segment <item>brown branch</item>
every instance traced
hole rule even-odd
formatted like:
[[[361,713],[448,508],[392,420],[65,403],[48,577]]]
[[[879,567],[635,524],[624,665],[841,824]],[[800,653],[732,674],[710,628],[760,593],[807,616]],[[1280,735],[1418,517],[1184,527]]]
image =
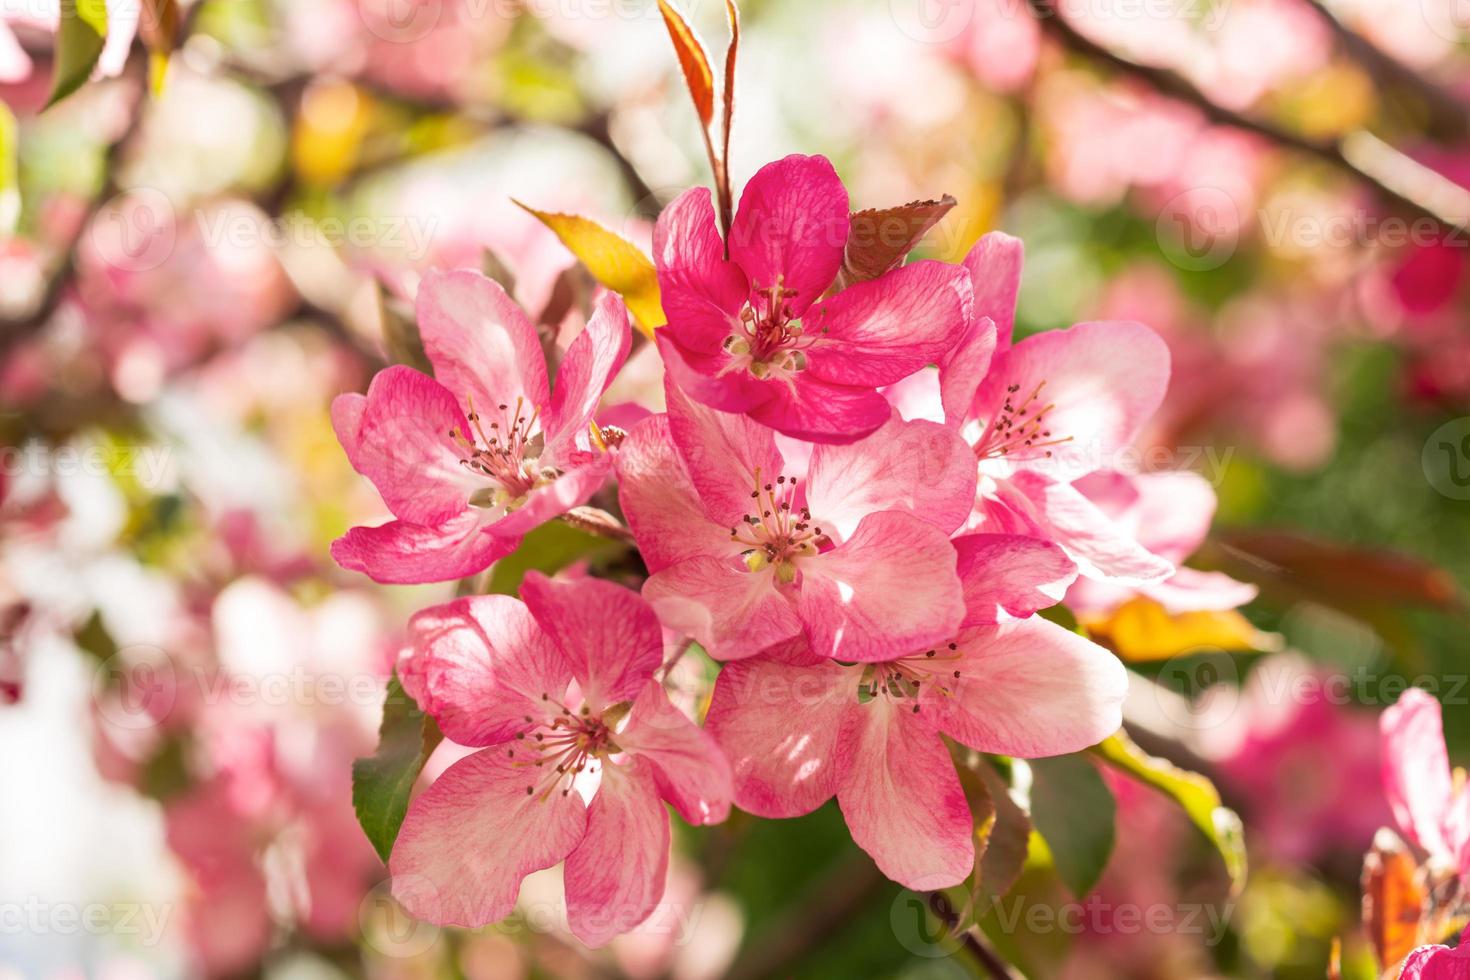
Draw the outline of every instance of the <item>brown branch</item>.
[[[1028,0],[1031,10],[1049,34],[1069,50],[1143,82],[1164,95],[1194,107],[1213,123],[1238,129],[1327,164],[1369,187],[1383,200],[1414,217],[1432,220],[1452,232],[1470,225],[1470,193],[1365,132],[1352,133],[1337,143],[1311,139],[1216,104],[1176,71],[1128,60],[1084,35],[1061,16],[1054,0]]]
[[[973,926],[956,933],[956,937],[970,955],[992,980],[1021,980],[1020,974],[1008,965],[983,942],[978,933],[978,927]],[[961,918],[953,908],[946,894],[942,892],[933,892],[928,895],[928,905],[932,913],[943,922],[954,933],[959,924]]]

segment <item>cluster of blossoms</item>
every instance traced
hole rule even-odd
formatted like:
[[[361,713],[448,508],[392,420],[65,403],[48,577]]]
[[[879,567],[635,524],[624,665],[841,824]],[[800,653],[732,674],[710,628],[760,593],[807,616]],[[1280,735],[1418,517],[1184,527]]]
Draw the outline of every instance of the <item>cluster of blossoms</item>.
[[[538,525],[583,506],[615,478],[617,507],[648,573],[640,591],[585,575],[527,576],[519,598],[477,594],[419,612],[397,669],[405,689],[453,741],[475,749],[413,800],[390,858],[395,894],[416,916],[473,927],[510,914],[523,876],[564,861],[569,926],[593,946],[647,918],[661,898],[670,847],[666,801],[693,825],[723,821],[732,805],[768,818],[802,815],[835,796],[853,836],[890,878],[916,889],[951,887],[974,869],[973,821],[946,739],[978,751],[1032,759],[1082,750],[1117,730],[1128,680],[1109,651],[1037,615],[1082,578],[1125,595],[1153,589],[1175,608],[1214,608],[1250,597],[1237,582],[1174,567],[1199,542],[1214,502],[1186,492],[1155,507],[1153,551],[1130,523],[1145,491],[1107,465],[1157,409],[1170,376],[1167,347],[1138,323],[1095,322],[1012,342],[1021,243],[999,233],[984,237],[961,265],[919,260],[855,282],[844,271],[851,224],[847,191],[825,158],[792,156],[763,167],[749,182],[723,239],[708,190],[690,190],[663,210],[653,239],[666,325],[656,331],[666,407],[623,430],[598,423],[599,402],[631,351],[630,318],[618,297],[606,294],[561,359],[553,385],[536,327],[495,282],[468,270],[429,275],[417,293],[418,324],[434,378],[400,365],[380,372],[366,394],[338,397],[332,419],[353,467],[373,481],[396,520],[352,530],[333,547],[338,562],[387,583],[471,577],[510,552]],[[691,639],[722,665],[702,728],[666,696],[661,673]]]

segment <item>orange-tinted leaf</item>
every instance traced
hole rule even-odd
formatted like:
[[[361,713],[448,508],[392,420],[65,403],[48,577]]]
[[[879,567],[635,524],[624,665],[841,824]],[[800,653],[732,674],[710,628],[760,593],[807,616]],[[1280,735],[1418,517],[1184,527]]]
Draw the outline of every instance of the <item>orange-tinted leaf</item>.
[[[1400,837],[1387,829],[1381,829],[1365,858],[1362,876],[1362,918],[1380,964],[1391,975],[1397,975],[1396,967],[1421,941],[1421,920],[1426,909],[1428,896],[1419,875],[1417,862]]]
[[[672,41],[690,93],[700,120],[707,131],[713,125],[715,104],[714,77],[708,56],[702,44],[685,18],[666,0],[659,0],[659,8]]]
[[[733,215],[733,196],[729,169],[735,93],[735,75],[740,35],[740,26],[738,10],[733,0],[725,0],[731,36],[726,55],[723,92],[722,143],[716,175],[716,190],[722,231],[727,238]]]
[[[1416,557],[1389,550],[1360,548],[1283,531],[1233,531],[1222,537],[1222,545],[1238,567],[1237,576],[1268,586],[1273,585],[1335,605],[1350,608],[1355,604],[1424,606],[1447,609],[1459,606],[1461,601],[1454,579],[1446,570]]]
[[[652,330],[666,322],[662,309],[656,270],[651,260],[631,243],[587,218],[576,215],[542,212],[516,202],[521,207],[544,223],[583,264],[594,279],[622,297],[640,328],[651,337]]]
[[[957,203],[953,197],[946,195],[939,200],[921,201],[885,209],[871,209],[853,213],[850,218],[850,228],[842,271],[842,281],[845,285],[878,277],[898,265],[919,242]]]
[[[1165,660],[1190,650],[1210,648],[1228,651],[1273,651],[1282,646],[1278,637],[1258,630],[1237,611],[1202,611],[1171,614],[1154,600],[1139,596],[1124,603],[1109,615],[1083,618],[1082,623],[1091,637],[1110,647],[1125,661],[1135,662]]]

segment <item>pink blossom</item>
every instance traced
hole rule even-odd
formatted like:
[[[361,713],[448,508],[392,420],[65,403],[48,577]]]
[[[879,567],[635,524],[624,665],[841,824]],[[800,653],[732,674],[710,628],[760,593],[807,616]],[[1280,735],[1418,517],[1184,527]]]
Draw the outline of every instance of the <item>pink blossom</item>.
[[[1399,975],[1400,980],[1470,980],[1470,927],[1466,927],[1456,947],[1437,945],[1422,946],[1412,951],[1405,960]]]
[[[891,646],[869,664],[842,665],[813,654],[800,639],[724,668],[717,682],[706,725],[732,762],[736,804],[762,817],[790,817],[810,812],[835,795],[854,839],[889,877],[912,888],[929,889],[959,884],[973,869],[973,825],[969,808],[941,734],[981,751],[1024,757],[1042,757],[1081,750],[1116,731],[1128,680],[1120,662],[1099,646],[1030,613],[1050,603],[1076,572],[1057,547],[1027,538],[975,534],[955,541],[967,600],[967,618],[941,642],[917,647]]]
[[[848,442],[872,433],[886,422],[890,410],[875,388],[896,382],[938,359],[952,347],[970,320],[971,290],[962,269],[934,261],[915,262],[822,299],[841,269],[849,229],[848,194],[826,158],[794,155],[764,166],[747,184],[729,234],[729,260],[725,258],[708,189],[695,188],[682,195],[663,211],[655,228],[654,253],[668,326],[659,332],[659,343],[669,372],[692,398],[727,412],[742,413],[787,435],[824,443]]]
[[[772,431],[746,417],[715,411],[696,403],[671,382],[666,389],[668,412],[641,422],[629,435],[619,459],[621,504],[651,574],[643,591],[666,626],[692,636],[720,660],[746,657],[805,632],[817,654],[847,660],[880,660],[893,649],[925,646],[953,633],[964,613],[950,537],[968,515],[976,483],[972,456],[955,434],[929,421],[905,423],[894,416],[874,434],[856,444],[815,446],[804,479],[791,472]]]
[[[711,739],[672,705],[655,675],[664,649],[659,624],[648,604],[629,590],[590,577],[562,584],[532,572],[521,588],[524,602],[498,595],[474,596],[422,611],[412,620],[413,646],[399,666],[406,690],[436,719],[449,739],[481,749],[451,767],[412,803],[390,861],[394,894],[412,914],[434,922],[476,926],[504,918],[512,912],[522,877],[564,861],[568,920],[575,936],[595,947],[644,920],[659,903],[665,884],[671,832],[664,799],[692,824],[717,823],[726,817],[731,793],[729,767]]]
[[[397,520],[378,527],[356,527],[332,545],[332,555],[343,567],[364,572],[379,582],[411,583],[452,579],[475,573],[515,548],[524,533],[586,501],[604,483],[613,463],[592,422],[600,396],[627,356],[631,334],[626,309],[618,298],[608,293],[563,358],[554,392],[548,384],[547,365],[535,327],[498,284],[474,271],[431,273],[420,287],[417,304],[419,326],[435,379],[405,366],[392,366],[375,376],[366,395],[340,395],[332,405],[333,426],[354,468],[372,481]]]
[[[1440,703],[1423,690],[1411,688],[1381,716],[1381,730],[1383,742],[1383,784],[1394,818],[1405,837],[1428,853],[1431,863],[1459,870],[1462,876],[1470,875],[1470,795],[1451,772],[1444,740]]]

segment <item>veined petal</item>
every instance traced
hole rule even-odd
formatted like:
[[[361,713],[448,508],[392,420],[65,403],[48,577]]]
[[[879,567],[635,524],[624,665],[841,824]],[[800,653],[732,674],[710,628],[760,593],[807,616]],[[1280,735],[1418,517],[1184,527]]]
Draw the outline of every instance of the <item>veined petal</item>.
[[[1128,686],[1126,670],[1115,656],[1098,645],[1039,617],[1016,622],[964,630],[955,639],[959,657],[951,665],[961,676],[944,680],[948,695],[933,689],[924,692],[922,712],[934,712],[938,728],[962,743],[980,751],[1027,758],[1045,757],[1080,751],[1115,733],[1122,723],[1121,708]]]
[[[988,316],[977,316],[960,338],[952,350],[939,361],[939,386],[943,420],[952,426],[961,427],[967,419],[978,390],[988,373],[997,349],[996,324]]]
[[[982,625],[1029,617],[1038,610],[1057,604],[1077,577],[1077,567],[1059,546],[1036,538],[1001,534],[971,534],[954,538],[953,543],[957,553],[957,569],[964,591],[966,609],[965,626]]]
[[[727,412],[744,413],[772,399],[779,390],[779,382],[756,380],[746,371],[721,372],[727,368],[730,358],[723,351],[711,354],[690,350],[660,329],[654,335],[669,380],[696,402]]]
[[[505,403],[513,413],[518,398],[525,399],[527,417],[535,410],[544,410],[548,404],[549,388],[545,358],[534,324],[498,283],[473,270],[433,271],[426,274],[417,294],[416,314],[425,349],[437,379],[452,392],[462,407],[472,397],[477,412],[488,416]]]
[[[663,660],[662,632],[652,609],[636,592],[608,581],[586,577],[565,582],[550,579],[534,570],[522,582],[521,595],[531,613],[554,644],[561,650],[587,702],[597,709],[635,698]]]
[[[1379,718],[1383,751],[1383,776],[1384,790],[1396,821],[1404,834],[1431,854],[1454,860],[1459,856],[1451,852],[1443,830],[1451,805],[1453,790],[1443,731],[1440,703],[1429,694],[1417,688],[1411,688]]]
[[[770,386],[771,398],[747,410],[752,419],[787,436],[816,443],[835,444],[851,442],[868,436],[886,422],[891,412],[887,400],[871,388],[853,387],[825,381],[808,373],[797,378],[792,388],[778,381],[762,382]]]
[[[746,276],[735,263],[726,260],[708,187],[689,188],[660,212],[654,231],[653,247],[663,308],[668,319],[667,329],[686,348],[706,354],[718,353],[725,338],[739,327],[738,315],[750,294]]]
[[[586,461],[570,466],[567,471],[545,483],[530,490],[516,508],[497,520],[486,523],[486,532],[499,536],[520,536],[584,503],[598,491],[613,471],[613,459],[605,454],[599,454]]]
[[[1024,471],[996,484],[1004,503],[1034,523],[1037,535],[1054,541],[1063,547],[1085,575],[1125,585],[1138,586],[1168,578],[1175,570],[1172,563],[1150,552],[1105,515],[1070,484],[1058,482],[1038,472]]]
[[[695,825],[718,823],[728,816],[732,793],[731,771],[728,762],[710,735],[691,721],[672,703],[659,683],[650,680],[634,702],[625,727],[615,735],[617,743],[624,751],[650,763],[659,794],[674,805],[686,822]]]
[[[577,453],[592,450],[588,428],[603,394],[627,358],[631,342],[631,328],[627,308],[615,293],[604,292],[584,329],[571,344],[559,367],[546,418],[543,423],[545,446],[541,458],[542,465],[564,467]]]
[[[481,750],[454,764],[411,803],[389,861],[394,895],[411,915],[433,923],[473,928],[505,918],[513,911],[521,880],[531,872],[553,866],[570,854],[585,834],[587,817],[585,805],[577,792],[528,793],[529,773],[498,747]]]
[[[439,525],[427,526],[394,520],[376,527],[356,526],[331,544],[331,555],[341,567],[366,574],[375,581],[384,584],[412,584],[456,580],[483,571],[495,561],[519,547],[520,539],[486,533],[479,512],[468,508],[461,515]]]
[[[715,659],[732,660],[747,657],[799,634],[803,626],[789,600],[778,591],[771,568],[752,572],[737,568],[734,561],[696,556],[658,571],[645,582],[643,593],[665,626],[694,638]]]
[[[644,921],[656,908],[664,893],[670,846],[669,817],[660,800],[649,764],[636,758],[626,765],[603,764],[601,782],[587,812],[586,834],[565,861],[564,876],[568,923],[573,934],[588,947],[599,947]]]
[[[398,672],[405,689],[423,710],[435,718],[444,734],[461,745],[482,746],[507,742],[526,729],[526,715],[551,721],[560,708],[549,707],[543,695],[560,702],[573,673],[565,658],[534,619],[525,604],[507,595],[479,595],[424,609],[413,616],[409,624],[410,649],[399,659]]]
[[[747,277],[753,289],[767,289],[778,284],[795,292],[785,300],[797,317],[830,286],[840,268],[849,230],[848,195],[830,162],[825,157],[793,155],[764,165],[745,186],[729,235],[730,255]]]
[[[744,416],[717,411],[690,399],[670,379],[666,379],[666,401],[670,432],[691,481],[702,501],[707,516],[729,527],[739,523],[741,517],[753,510],[752,495],[763,483],[774,481],[782,472],[783,461],[777,449],[773,432]]]
[[[848,713],[841,739],[852,746],[853,761],[836,796],[854,841],[868,853],[886,876],[910,888],[925,891],[948,887],[962,882],[973,870],[974,846],[971,813],[948,751],[937,733],[920,720],[910,720],[909,708],[880,697]]]
[[[909,514],[889,510],[864,517],[848,540],[830,552],[801,560],[797,608],[815,653],[843,661],[881,661],[949,638],[964,616],[963,596],[956,570],[956,554],[945,533]]]
[[[729,526],[710,521],[674,444],[667,415],[662,414],[642,421],[632,429],[618,454],[619,501],[649,571],[654,573],[688,558],[713,554],[735,555],[742,546],[730,543]]]
[[[976,317],[988,317],[995,325],[997,350],[1007,350],[1011,345],[1014,319],[1024,257],[1023,242],[1018,238],[997,231],[981,236],[961,263],[970,275],[974,292],[974,309]]]

